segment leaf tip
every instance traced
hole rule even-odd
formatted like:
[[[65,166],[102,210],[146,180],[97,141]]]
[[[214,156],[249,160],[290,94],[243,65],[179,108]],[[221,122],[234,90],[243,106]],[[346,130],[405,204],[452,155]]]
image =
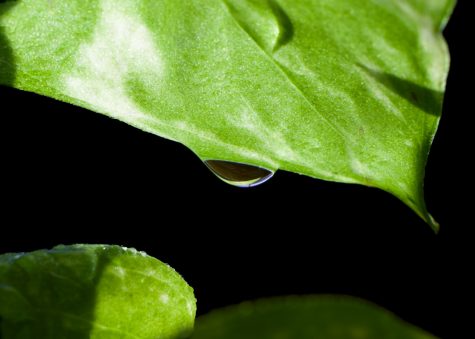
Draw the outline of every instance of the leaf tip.
[[[431,215],[427,213],[427,218],[425,218],[426,221],[435,233],[436,234],[438,234],[440,230],[440,225]]]

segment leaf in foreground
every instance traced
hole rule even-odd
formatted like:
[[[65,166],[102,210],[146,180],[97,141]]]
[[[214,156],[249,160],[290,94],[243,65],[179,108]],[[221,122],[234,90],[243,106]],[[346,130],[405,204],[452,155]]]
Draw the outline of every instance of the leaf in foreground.
[[[456,0],[224,0],[120,0],[17,0],[0,4],[0,34],[5,46],[0,46],[0,83],[52,97],[102,113],[157,135],[183,143],[204,160],[219,160],[250,164],[272,170],[282,169],[321,179],[378,187],[400,198],[436,230],[438,225],[427,212],[423,195],[423,179],[426,160],[439,120],[449,63],[449,54],[441,33]]]
[[[75,245],[71,246],[58,246],[51,250],[42,250],[29,253],[7,254],[0,256],[0,339],[55,339],[59,338],[78,339],[94,338],[169,339],[187,338],[193,326],[196,307],[192,289],[186,283],[171,267],[141,252],[116,246],[104,245]]]
[[[348,297],[328,296],[307,296],[305,297],[291,297],[270,299],[246,303],[214,311],[207,315],[197,318],[195,331],[191,339],[340,339],[436,339],[436,338],[402,321],[385,310],[360,300]]]

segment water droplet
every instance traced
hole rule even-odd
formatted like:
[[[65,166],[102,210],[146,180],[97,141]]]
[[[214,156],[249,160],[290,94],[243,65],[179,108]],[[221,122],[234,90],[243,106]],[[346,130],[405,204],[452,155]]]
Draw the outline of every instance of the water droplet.
[[[247,164],[218,160],[206,160],[204,162],[211,171],[223,181],[231,185],[239,187],[251,187],[259,185],[265,182],[273,176],[274,172],[267,169]]]

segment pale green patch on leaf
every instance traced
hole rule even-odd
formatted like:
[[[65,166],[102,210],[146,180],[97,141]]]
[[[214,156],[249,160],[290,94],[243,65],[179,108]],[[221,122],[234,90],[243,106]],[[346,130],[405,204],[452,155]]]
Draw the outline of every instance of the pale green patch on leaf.
[[[378,187],[396,196],[409,206],[436,230],[438,226],[426,210],[423,194],[423,181],[426,158],[439,121],[449,64],[449,54],[441,32],[455,4],[454,0],[160,0],[17,0],[0,4],[1,41],[8,45],[0,48],[0,82],[21,89],[49,96],[105,114],[157,135],[183,143],[204,160],[215,159],[249,164],[273,170],[282,169],[322,179]]]
[[[339,296],[306,296],[304,297],[289,297],[263,300],[255,302],[249,302],[239,305],[213,311],[209,314],[198,318],[192,339],[340,339],[434,339],[436,338],[404,322],[385,310],[357,299]]]
[[[51,250],[42,250],[29,253],[7,254],[0,256],[0,339],[55,339],[59,338],[78,339],[90,338],[97,339],[109,338],[140,339],[171,339],[186,338],[191,332],[195,318],[196,304],[192,289],[186,283],[171,267],[141,252],[117,246],[103,245],[74,245],[70,246],[58,246]]]

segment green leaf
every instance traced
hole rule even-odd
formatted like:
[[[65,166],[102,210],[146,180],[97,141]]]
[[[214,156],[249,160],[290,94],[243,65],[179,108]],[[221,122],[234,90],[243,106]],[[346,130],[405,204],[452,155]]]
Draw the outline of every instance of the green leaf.
[[[105,245],[74,245],[70,246],[58,246],[51,250],[42,250],[29,253],[7,254],[0,256],[0,339],[55,339],[59,338],[78,339],[92,338],[97,339],[110,338],[139,339],[171,339],[186,338],[190,333],[193,326],[196,308],[192,289],[186,283],[173,269],[142,252],[117,246]]]
[[[17,88],[42,94],[99,112],[160,136],[183,143],[204,160],[215,159],[249,164],[273,170],[282,169],[322,179],[378,187],[401,199],[437,231],[438,225],[427,212],[423,195],[423,181],[426,158],[439,121],[450,56],[441,33],[456,0],[191,0],[187,1],[165,0],[17,0],[0,5],[0,24],[2,35],[0,82]]]
[[[339,339],[434,339],[436,338],[402,321],[390,313],[378,307],[354,298],[331,296],[308,296],[304,297],[291,297],[262,300],[255,302],[249,302],[219,310],[213,311],[209,314],[198,318],[196,324],[195,331],[191,339]]]

